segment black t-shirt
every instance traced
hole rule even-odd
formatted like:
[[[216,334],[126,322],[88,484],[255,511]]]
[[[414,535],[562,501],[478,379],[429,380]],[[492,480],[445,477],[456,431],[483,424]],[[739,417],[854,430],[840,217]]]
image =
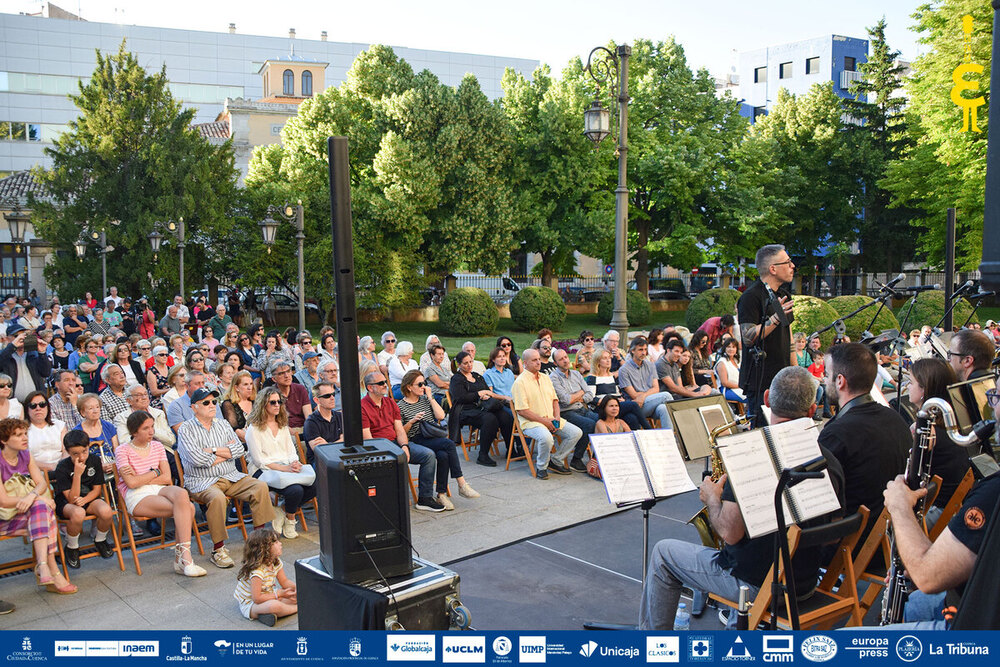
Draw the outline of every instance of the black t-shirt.
[[[944,508],[970,468],[970,462],[967,450],[950,439],[945,428],[941,426],[935,426],[935,444],[932,452],[931,467],[931,475],[937,475],[941,477],[941,488],[933,504],[938,507]]]
[[[978,556],[981,548],[988,534],[988,529],[1000,496],[1000,474],[995,474],[990,477],[976,483],[968,492],[960,509],[948,523],[948,529],[960,542]],[[965,583],[955,588],[960,596],[964,593]]]
[[[843,468],[846,481],[846,515],[854,514],[862,503],[870,510],[869,527],[883,510],[884,503],[883,492],[889,482],[904,471],[906,459],[912,443],[912,437],[908,427],[898,413],[873,401],[851,405],[847,412],[842,412],[825,425],[819,436],[819,442],[833,453]]]
[[[791,350],[791,333],[789,325],[780,325],[763,339],[762,347],[767,356],[763,362],[763,378],[760,380],[760,365],[749,358],[745,358],[740,368],[740,387],[746,390],[755,391],[759,382],[762,389],[767,389],[778,371],[789,365]],[[751,284],[737,302],[738,319],[741,327],[748,325],[759,325],[765,318],[775,314],[782,315],[782,309],[777,300],[771,301],[765,285],[758,279]],[[790,293],[782,287],[775,291],[778,297],[792,298]],[[744,340],[744,358],[749,356],[748,350],[753,346]],[[794,320],[790,312],[786,317],[789,324]]]
[[[760,587],[774,561],[774,535],[770,534],[753,539],[746,536],[735,545],[724,545],[719,554],[719,565],[724,568],[731,568],[733,577]],[[818,569],[830,559],[825,559],[820,547],[798,550],[793,559],[796,594],[801,595],[810,591],[816,586]],[[830,451],[821,446],[821,452],[828,460],[828,474],[843,508],[845,488],[844,471],[837,459]],[[824,524],[843,515],[843,513],[816,518],[803,524],[803,528]],[[722,501],[737,502],[728,480],[722,494]]]
[[[343,433],[343,419],[341,411],[333,411],[330,421],[324,420],[317,409],[308,416],[304,423],[302,437],[305,448],[307,463],[313,464],[315,457],[313,450],[309,443],[316,438],[321,438],[328,443],[334,442],[340,438]]]
[[[136,322],[134,308],[125,308],[124,306],[120,306],[115,310],[122,316],[122,321],[121,328],[124,334],[129,336],[136,332]]]
[[[59,461],[52,475],[53,481],[53,494],[57,507],[57,513],[61,516],[62,508],[69,503],[63,492],[72,488],[74,466],[71,457],[66,457]],[[80,496],[87,496],[96,486],[105,483],[105,478],[100,458],[94,454],[90,454],[87,459],[86,466],[80,482]]]

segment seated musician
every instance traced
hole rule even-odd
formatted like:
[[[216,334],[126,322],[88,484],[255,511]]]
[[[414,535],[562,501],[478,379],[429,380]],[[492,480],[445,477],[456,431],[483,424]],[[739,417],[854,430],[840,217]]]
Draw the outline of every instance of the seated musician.
[[[944,615],[944,606],[960,598],[977,562],[977,557],[983,544],[1000,497],[1000,474],[995,474],[975,483],[966,496],[962,506],[935,541],[931,542],[916,519],[914,508],[918,500],[926,494],[926,489],[910,490],[901,475],[889,483],[884,493],[886,509],[890,512],[897,550],[910,579],[917,590],[910,594],[904,609],[903,623],[883,626],[886,630],[941,630],[949,627]]]
[[[770,535],[750,539],[732,489],[724,474],[717,482],[706,476],[698,494],[707,507],[712,527],[725,543],[721,550],[673,539],[662,540],[655,545],[650,559],[649,570],[640,605],[639,630],[671,630],[682,588],[711,592],[731,600],[737,600],[741,585],[748,585],[751,600],[755,597],[774,560],[774,536]],[[785,368],[778,372],[764,396],[764,403],[772,409],[772,424],[815,415],[817,382],[806,369],[796,366]],[[798,550],[793,559],[797,596],[804,599],[815,589],[820,560],[817,549]],[[843,504],[844,479],[841,467],[833,455],[821,447],[821,451],[828,461],[829,476]],[[735,628],[736,614],[730,613],[727,626]]]
[[[925,514],[927,529],[931,529],[964,477],[970,466],[968,451],[952,441],[941,424],[934,425],[935,437],[930,474],[941,476],[941,486],[933,506],[927,509]],[[929,398],[948,399],[947,386],[957,381],[952,367],[942,359],[934,358],[926,358],[915,361],[910,369],[909,400],[918,411]]]

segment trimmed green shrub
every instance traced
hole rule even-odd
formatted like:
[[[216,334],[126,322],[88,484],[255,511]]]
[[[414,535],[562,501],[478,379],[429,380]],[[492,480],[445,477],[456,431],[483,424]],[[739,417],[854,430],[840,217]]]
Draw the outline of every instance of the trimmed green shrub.
[[[712,317],[730,314],[735,316],[736,310],[736,304],[741,294],[738,290],[727,288],[713,288],[700,293],[689,303],[685,318],[685,324],[688,329],[693,332],[699,328],[706,320]]]
[[[626,290],[626,307],[629,326],[643,326],[651,321],[652,313],[649,301],[642,293],[636,290]],[[614,291],[608,291],[602,297],[598,306],[598,320],[605,324],[610,324],[614,309]]]
[[[847,334],[853,342],[860,342],[864,329],[871,321],[880,305],[874,305],[845,321],[846,330]],[[827,303],[835,309],[840,316],[847,315],[863,305],[873,301],[870,297],[859,295],[844,295],[828,300]],[[890,308],[882,308],[875,322],[870,329],[870,333],[876,335],[887,329],[898,329],[900,324]]]
[[[445,333],[462,336],[485,336],[495,334],[499,320],[499,314],[496,306],[491,297],[482,289],[471,287],[463,287],[449,291],[442,302],[439,311],[439,321]]]
[[[945,313],[945,294],[943,290],[932,290],[919,293],[915,304],[906,325],[908,330],[917,329],[924,325],[935,326]],[[962,297],[952,312],[953,325],[961,326],[972,311],[972,306],[966,299]],[[897,319],[901,321],[905,317],[909,303],[908,299],[896,313]],[[978,314],[969,322],[979,322]]]
[[[565,305],[560,295],[554,290],[548,287],[528,286],[519,290],[509,305],[512,323],[515,328],[522,331],[535,332],[542,328],[548,328],[556,331],[560,330],[567,314]]]
[[[837,311],[828,303],[816,297],[801,295],[793,295],[793,310],[794,320],[791,326],[792,333],[801,332],[808,335],[830,324],[840,316]],[[823,350],[831,345],[836,335],[835,330],[831,329],[820,336]],[[857,341],[852,335],[852,341]]]

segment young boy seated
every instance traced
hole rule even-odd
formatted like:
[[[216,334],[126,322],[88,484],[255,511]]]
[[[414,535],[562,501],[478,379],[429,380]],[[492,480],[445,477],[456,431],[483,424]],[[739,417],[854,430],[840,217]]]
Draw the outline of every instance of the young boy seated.
[[[57,516],[68,519],[65,553],[68,566],[75,569],[80,567],[79,539],[86,514],[97,516],[96,524],[95,547],[102,558],[111,558],[114,554],[112,545],[108,541],[108,532],[112,525],[113,510],[103,499],[102,492],[105,479],[100,457],[89,452],[90,442],[87,434],[79,430],[67,431],[62,442],[69,456],[58,463],[52,475]]]

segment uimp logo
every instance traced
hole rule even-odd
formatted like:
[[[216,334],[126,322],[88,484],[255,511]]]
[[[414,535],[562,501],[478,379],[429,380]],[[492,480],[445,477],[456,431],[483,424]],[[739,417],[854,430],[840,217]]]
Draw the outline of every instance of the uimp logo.
[[[923,650],[921,641],[916,637],[912,635],[907,635],[902,637],[897,641],[896,648],[897,655],[903,662],[913,662],[921,656]]]
[[[646,662],[671,663],[679,663],[679,637],[675,636],[646,636]]]
[[[580,654],[585,657],[590,657],[598,647],[597,643],[593,641],[590,641],[585,644],[581,645]]]
[[[386,636],[387,642],[387,661],[435,661],[436,657],[435,635],[406,635],[390,634]]]
[[[770,663],[794,662],[794,648],[792,635],[764,635],[762,643],[762,661]]]
[[[492,646],[493,651],[499,656],[505,656],[509,655],[513,648],[513,644],[509,638],[505,636],[499,636],[494,639]]]
[[[545,636],[522,636],[518,638],[519,644],[519,662],[526,663],[546,663],[546,640]]]
[[[693,636],[689,637],[688,652],[688,661],[714,662],[713,640],[713,636]]]
[[[813,662],[825,662],[834,658],[837,653],[837,643],[830,637],[822,635],[814,635],[807,638],[802,642],[801,649],[802,656]]]
[[[486,654],[485,647],[486,638],[482,636],[454,636],[444,635],[442,639],[442,663],[485,663]]]

